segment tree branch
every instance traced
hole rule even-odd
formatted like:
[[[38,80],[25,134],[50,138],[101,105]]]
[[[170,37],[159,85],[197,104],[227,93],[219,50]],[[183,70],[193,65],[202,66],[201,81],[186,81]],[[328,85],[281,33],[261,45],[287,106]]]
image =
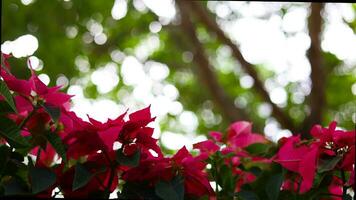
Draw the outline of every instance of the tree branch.
[[[272,107],[272,115],[276,118],[283,128],[287,128],[294,132],[294,125],[290,117],[283,112],[277,105],[273,103],[269,95],[269,94],[265,88],[263,83],[259,77],[256,70],[254,65],[245,60],[238,47],[234,44],[230,38],[228,38],[218,25],[215,20],[211,19],[208,15],[207,11],[197,2],[189,1],[184,1],[189,3],[191,7],[194,12],[207,27],[216,34],[220,41],[230,47],[233,55],[240,63],[245,72],[249,75],[254,79],[255,86],[255,90],[259,93],[263,100],[269,103]]]
[[[321,3],[311,3],[310,10],[311,10],[308,22],[309,35],[311,42],[310,48],[308,49],[307,56],[311,66],[311,72],[310,77],[312,82],[312,86],[310,96],[310,115],[305,119],[303,127],[304,130],[309,130],[312,124],[321,124],[323,107],[325,103],[325,72],[322,66],[323,64],[320,43],[321,43],[320,34],[322,30],[322,25],[323,23],[321,14],[324,5]]]
[[[194,57],[194,61],[197,65],[198,69],[197,75],[203,82],[206,86],[213,98],[213,99],[220,108],[226,118],[231,122],[242,119],[247,120],[247,114],[242,110],[236,107],[233,102],[228,95],[224,90],[219,84],[215,75],[213,71],[213,68],[210,64],[204,52],[204,48],[197,37],[194,26],[190,20],[190,19],[185,2],[178,0],[176,2],[180,10],[182,23],[182,27],[186,33],[184,35],[188,36],[192,45]]]

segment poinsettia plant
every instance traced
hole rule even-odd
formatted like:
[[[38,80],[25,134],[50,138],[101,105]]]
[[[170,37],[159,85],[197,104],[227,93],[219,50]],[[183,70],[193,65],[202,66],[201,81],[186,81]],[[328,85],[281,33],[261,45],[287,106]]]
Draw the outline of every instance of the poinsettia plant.
[[[165,200],[196,199],[268,199],[272,200],[283,199],[351,199],[355,188],[354,179],[355,157],[355,131],[336,130],[336,122],[332,122],[326,129],[316,124],[310,132],[312,139],[301,139],[299,135],[283,138],[276,144],[268,140],[261,134],[252,132],[252,122],[240,121],[231,124],[226,133],[210,132],[208,140],[194,144],[194,150],[190,153],[184,146],[172,156],[164,155],[156,139],[152,137],[154,129],[147,125],[155,120],[150,111],[150,106],[130,114],[126,112],[115,119],[102,123],[91,118],[86,122],[70,110],[70,100],[72,96],[61,92],[59,87],[47,87],[31,69],[31,77],[27,80],[19,79],[11,74],[11,70],[6,60],[10,56],[4,55],[0,75],[0,197],[30,197],[45,198],[56,197],[60,194],[67,198],[108,198],[115,190],[119,199],[161,199]]]

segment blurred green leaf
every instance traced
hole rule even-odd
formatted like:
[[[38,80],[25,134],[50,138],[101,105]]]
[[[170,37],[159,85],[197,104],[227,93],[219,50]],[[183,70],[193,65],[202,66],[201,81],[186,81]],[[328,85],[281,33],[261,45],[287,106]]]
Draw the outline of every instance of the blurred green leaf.
[[[74,191],[84,186],[90,181],[93,176],[93,174],[85,168],[85,166],[79,163],[77,163],[75,167],[75,171],[73,183],[72,190]]]
[[[56,174],[49,169],[45,168],[41,168],[33,167],[34,168],[30,169],[29,174],[31,182],[32,189],[32,193],[36,194],[43,191],[47,189],[51,186],[56,182]]]
[[[65,163],[67,160],[66,153],[66,149],[62,141],[62,140],[57,133],[53,132],[47,132],[45,135],[45,136],[48,141],[56,151],[61,157]]]
[[[8,140],[9,143],[15,147],[25,147],[29,146],[29,144],[27,140],[20,134],[20,129],[16,124],[16,123],[6,117],[0,115],[0,135]]]
[[[17,113],[17,111],[13,98],[9,89],[3,80],[0,80],[0,94],[2,94],[2,95],[5,99],[8,104],[9,104],[13,111]]]
[[[333,170],[337,164],[342,158],[342,156],[334,156],[334,157],[327,159],[323,158],[325,159],[319,159],[318,166],[318,172],[321,173],[328,171]]]
[[[116,153],[116,158],[117,162],[121,165],[127,166],[134,167],[138,166],[140,159],[140,151],[138,150],[136,150],[134,154],[130,156],[125,156],[122,151],[122,149],[118,149]]]
[[[54,122],[57,122],[60,116],[60,108],[46,104],[42,104],[44,105],[41,105],[45,110],[51,117]]]
[[[183,177],[178,175],[179,176],[174,177],[171,181],[167,182],[168,181],[160,181],[156,184],[155,189],[156,195],[160,197],[161,199],[166,200],[183,200],[184,198],[184,179]]]
[[[276,174],[270,177],[265,188],[266,192],[266,193],[268,196],[269,200],[276,200],[278,199],[281,188],[283,181],[284,177],[283,173],[278,173],[280,174]]]

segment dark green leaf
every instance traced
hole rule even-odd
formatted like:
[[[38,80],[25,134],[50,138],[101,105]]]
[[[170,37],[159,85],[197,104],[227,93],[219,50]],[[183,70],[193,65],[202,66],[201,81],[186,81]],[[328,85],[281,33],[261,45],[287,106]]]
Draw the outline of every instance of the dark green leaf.
[[[133,155],[129,156],[125,156],[122,152],[122,149],[119,149],[116,153],[116,159],[120,165],[128,166],[133,167],[134,167],[138,166],[140,159],[140,152],[138,149]]]
[[[353,199],[351,195],[347,194],[344,194],[342,199],[345,200],[352,200]]]
[[[41,105],[51,117],[54,122],[57,122],[60,116],[60,109],[57,107],[46,104],[42,104],[44,105]]]
[[[17,114],[17,111],[12,95],[4,81],[0,80],[0,95],[1,93],[4,97],[7,103],[11,106],[12,110],[16,112]]]
[[[119,199],[159,199],[156,194],[153,187],[151,187],[147,184],[143,183],[127,182],[122,186],[122,191],[117,193]]]
[[[66,154],[66,150],[64,145],[61,139],[57,133],[49,132],[48,131],[45,135],[45,136],[48,141],[56,151],[62,158],[65,163],[67,160]]]
[[[246,147],[245,150],[247,150],[250,154],[255,155],[259,155],[267,153],[270,146],[266,144],[258,143],[254,143],[256,144],[252,144]]]
[[[74,179],[73,181],[72,190],[74,191],[86,185],[90,180],[93,176],[93,174],[86,169],[83,164],[77,163],[75,169]]]
[[[9,159],[9,158],[11,151],[9,147],[5,145],[1,145],[0,148],[0,177],[3,176],[3,172],[6,166]]]
[[[242,200],[259,200],[258,196],[253,192],[252,191],[244,190],[243,190],[239,192],[238,191],[237,196]]]
[[[0,115],[3,114],[5,114],[13,112],[13,110],[9,104],[5,101],[0,101]]]
[[[337,156],[333,157],[329,159],[320,159],[319,161],[318,168],[318,172],[321,173],[332,170],[333,169],[334,169],[337,164],[342,158],[342,156]]]
[[[8,142],[12,145],[16,147],[25,147],[29,146],[29,144],[27,140],[20,134],[20,128],[11,120],[3,116],[0,116],[0,135],[5,138],[6,138]]]
[[[155,192],[157,196],[158,196],[164,200],[183,200],[184,198],[184,180],[182,176],[177,176],[174,178],[169,182],[164,181],[160,181],[156,184],[155,188]]]
[[[272,200],[277,200],[279,195],[281,186],[283,182],[283,173],[278,173],[280,174],[276,174],[270,177],[268,181],[266,187],[265,185],[265,190],[269,199]]]
[[[25,186],[16,178],[12,177],[12,178],[4,183],[4,194],[5,196],[16,195],[23,195],[27,193],[27,190]]]
[[[31,167],[29,174],[32,186],[32,193],[36,194],[43,191],[47,189],[51,186],[56,182],[56,174],[48,169],[44,168],[39,168],[33,167],[32,169]]]

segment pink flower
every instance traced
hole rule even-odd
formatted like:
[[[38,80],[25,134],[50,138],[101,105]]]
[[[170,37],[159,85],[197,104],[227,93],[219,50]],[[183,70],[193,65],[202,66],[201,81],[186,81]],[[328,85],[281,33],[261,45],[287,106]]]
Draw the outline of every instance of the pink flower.
[[[309,190],[312,186],[316,170],[316,165],[318,154],[318,146],[314,145],[309,146],[302,144],[300,140],[300,135],[296,136],[293,136],[287,139],[283,145],[278,152],[276,157],[274,161],[278,162],[280,164],[285,168],[291,171],[298,173],[302,177],[302,181],[300,189],[300,192],[303,193]]]
[[[195,196],[200,197],[204,195],[208,195],[210,196],[214,194],[209,182],[207,173],[203,171],[205,169],[206,163],[205,163],[197,157],[193,157],[184,146],[172,157],[173,168],[178,167],[179,171],[183,174],[186,193]]]
[[[263,135],[252,133],[252,123],[244,121],[239,121],[234,123],[229,127],[228,132],[227,143],[231,146],[236,148],[237,147],[243,148],[255,143],[266,143],[267,141]]]

